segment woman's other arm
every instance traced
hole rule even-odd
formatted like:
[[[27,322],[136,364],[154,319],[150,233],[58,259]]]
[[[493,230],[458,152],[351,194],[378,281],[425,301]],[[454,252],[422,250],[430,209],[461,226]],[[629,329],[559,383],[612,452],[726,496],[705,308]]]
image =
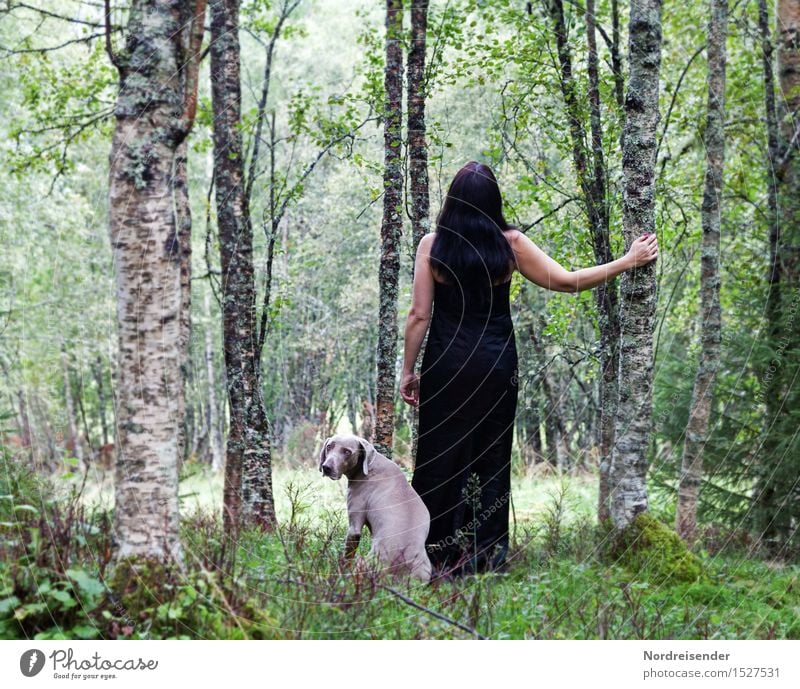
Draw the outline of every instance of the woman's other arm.
[[[421,239],[416,252],[411,306],[407,318],[404,337],[404,356],[400,390],[401,396],[408,404],[418,404],[419,384],[414,368],[431,317],[434,289],[433,278],[429,261],[430,248],[435,234],[429,233]]]
[[[644,265],[656,259],[658,254],[657,238],[655,234],[642,236],[636,239],[623,257],[604,264],[569,272],[543,251],[523,233],[517,231],[512,240],[512,245],[517,261],[517,267],[525,278],[550,290],[573,293],[587,290],[612,279],[624,271]]]

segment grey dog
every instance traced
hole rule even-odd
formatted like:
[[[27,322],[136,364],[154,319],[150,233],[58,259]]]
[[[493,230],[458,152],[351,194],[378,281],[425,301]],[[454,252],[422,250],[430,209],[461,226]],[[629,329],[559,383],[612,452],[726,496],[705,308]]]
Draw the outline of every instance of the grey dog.
[[[324,476],[337,480],[344,476],[348,477],[347,503],[349,527],[345,545],[345,555],[348,559],[354,556],[360,540],[363,526],[367,526],[372,535],[372,552],[393,574],[407,573],[426,582],[431,578],[431,564],[425,548],[425,543],[430,527],[429,511],[420,497],[408,482],[399,466],[376,450],[369,441],[351,434],[338,434],[328,438],[323,444],[319,460],[319,468]]]

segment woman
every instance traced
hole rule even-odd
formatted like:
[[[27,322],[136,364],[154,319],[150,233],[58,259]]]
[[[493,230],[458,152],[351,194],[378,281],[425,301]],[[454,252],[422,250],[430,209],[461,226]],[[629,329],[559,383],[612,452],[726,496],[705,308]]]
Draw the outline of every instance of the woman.
[[[569,272],[503,219],[501,192],[491,168],[472,160],[459,170],[451,184],[437,220],[436,231],[421,238],[416,256],[412,301],[406,325],[401,395],[407,403],[418,406],[418,446],[412,485],[428,507],[432,522],[426,545],[435,571],[461,573],[500,568],[505,564],[508,541],[512,435],[517,403],[517,354],[509,301],[509,285],[514,269],[538,285],[555,291],[574,292],[590,289],[631,268],[645,265],[657,257],[658,249],[655,234],[636,239],[626,256],[602,265]],[[419,379],[414,372],[414,365],[429,323],[430,328]]]

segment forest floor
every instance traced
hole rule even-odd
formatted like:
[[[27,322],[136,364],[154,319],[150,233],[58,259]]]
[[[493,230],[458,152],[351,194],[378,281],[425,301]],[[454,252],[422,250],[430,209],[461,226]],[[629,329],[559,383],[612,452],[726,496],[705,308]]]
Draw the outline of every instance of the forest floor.
[[[199,467],[187,466],[180,486],[184,566],[155,573],[151,585],[144,578],[119,598],[111,593],[111,493],[107,482],[89,481],[80,496],[50,498],[37,509],[26,478],[5,470],[0,476],[0,495],[13,495],[14,509],[0,500],[0,551],[0,638],[350,638],[395,639],[427,638],[630,639],[735,639],[800,638],[800,568],[798,564],[759,559],[736,534],[710,530],[696,550],[701,575],[694,581],[673,580],[641,560],[636,568],[607,556],[595,520],[596,478],[590,474],[563,478],[544,475],[515,478],[510,568],[504,573],[491,573],[423,586],[416,582],[386,580],[366,558],[349,567],[340,562],[345,528],[345,481],[331,482],[310,468],[278,469],[274,481],[281,527],[275,532],[243,531],[233,550],[224,547],[218,510],[223,478]],[[652,501],[651,511],[669,525],[668,502]],[[367,552],[370,540],[366,536],[359,550]]]

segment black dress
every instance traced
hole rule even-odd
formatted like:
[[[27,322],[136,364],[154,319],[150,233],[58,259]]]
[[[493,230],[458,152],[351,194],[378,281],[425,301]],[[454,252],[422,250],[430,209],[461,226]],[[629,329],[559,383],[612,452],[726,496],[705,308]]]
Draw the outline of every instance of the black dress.
[[[504,565],[508,548],[511,453],[518,392],[517,353],[509,300],[510,281],[487,288],[479,300],[464,294],[459,285],[434,281],[434,303],[428,338],[421,366],[419,395],[418,446],[412,484],[428,508],[431,516],[431,526],[426,546],[434,568],[462,573],[498,568]]]

